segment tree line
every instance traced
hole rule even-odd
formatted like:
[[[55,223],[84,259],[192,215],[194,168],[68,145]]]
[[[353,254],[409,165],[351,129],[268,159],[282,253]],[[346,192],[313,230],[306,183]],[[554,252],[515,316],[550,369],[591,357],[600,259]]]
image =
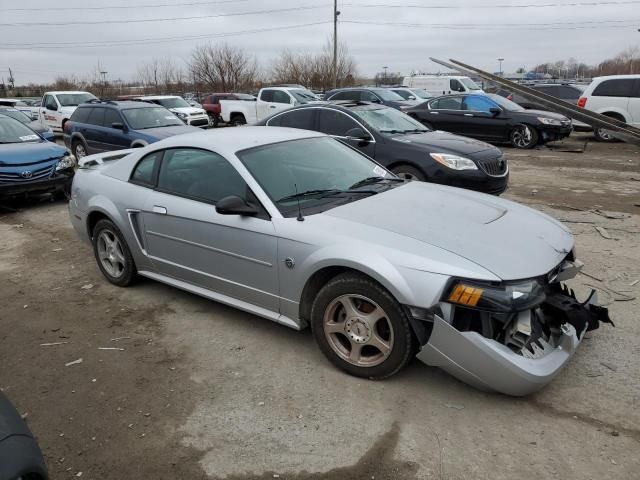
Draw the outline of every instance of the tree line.
[[[583,62],[579,62],[574,58],[552,62],[543,63],[538,65],[532,69],[533,72],[549,74],[554,78],[562,79],[585,78],[590,78],[601,76],[627,74],[640,74],[640,46],[633,46],[628,48],[611,58],[603,61],[596,65],[589,65]]]

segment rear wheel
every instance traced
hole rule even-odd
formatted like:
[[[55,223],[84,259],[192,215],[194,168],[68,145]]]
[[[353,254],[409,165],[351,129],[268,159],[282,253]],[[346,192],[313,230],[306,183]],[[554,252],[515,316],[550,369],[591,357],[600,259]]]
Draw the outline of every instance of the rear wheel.
[[[236,114],[231,117],[231,125],[234,126],[241,126],[246,124],[246,120],[243,114]]]
[[[311,314],[311,319],[313,334],[322,352],[334,365],[355,376],[373,379],[382,379],[392,376],[406,365],[414,353],[412,333],[405,313],[400,305],[390,293],[373,280],[355,273],[346,273],[336,277],[321,289],[313,303]]]
[[[399,177],[405,180],[410,180],[425,181],[426,177],[421,171],[416,168],[406,164],[402,164],[392,168],[392,172]]]
[[[510,140],[513,147],[521,149],[529,149],[533,148],[538,144],[539,138],[539,134],[535,128],[526,124],[516,125],[512,131],[510,136]]]
[[[214,128],[218,127],[219,121],[218,116],[216,115],[209,115],[209,126],[210,128]]]
[[[618,140],[609,132],[611,131],[601,128],[595,128],[594,131],[594,135],[597,141],[612,143],[610,142],[615,142]],[[608,117],[613,118],[620,121],[625,121],[625,119],[613,114],[603,114]]]
[[[133,258],[126,242],[122,234],[116,226],[109,220],[104,219],[97,222],[93,232],[92,239],[95,257],[99,268],[108,281],[118,286],[125,287],[131,284],[135,278],[136,272],[136,268]]]

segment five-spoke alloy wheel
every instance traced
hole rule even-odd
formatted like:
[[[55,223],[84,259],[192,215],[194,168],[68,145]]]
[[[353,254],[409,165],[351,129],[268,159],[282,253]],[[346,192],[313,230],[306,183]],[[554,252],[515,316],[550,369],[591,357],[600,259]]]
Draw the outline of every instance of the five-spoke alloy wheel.
[[[406,314],[400,305],[387,290],[371,279],[356,273],[345,273],[334,278],[321,289],[312,305],[311,320],[314,336],[324,354],[338,367],[356,376],[374,379],[381,379],[391,376],[404,367],[411,357],[413,337]]]
[[[130,251],[121,233],[111,221],[105,219],[98,222],[93,231],[93,239],[94,253],[99,267],[104,276],[112,283],[119,286],[126,286],[130,284],[134,278],[136,271],[133,259]]]

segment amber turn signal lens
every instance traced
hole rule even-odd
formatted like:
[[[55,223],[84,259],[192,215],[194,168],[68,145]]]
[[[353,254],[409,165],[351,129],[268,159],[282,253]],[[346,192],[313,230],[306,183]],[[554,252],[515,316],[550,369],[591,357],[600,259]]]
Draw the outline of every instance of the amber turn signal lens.
[[[453,290],[449,296],[449,301],[453,303],[475,307],[478,303],[483,293],[483,289],[469,286],[462,284],[458,284]]]

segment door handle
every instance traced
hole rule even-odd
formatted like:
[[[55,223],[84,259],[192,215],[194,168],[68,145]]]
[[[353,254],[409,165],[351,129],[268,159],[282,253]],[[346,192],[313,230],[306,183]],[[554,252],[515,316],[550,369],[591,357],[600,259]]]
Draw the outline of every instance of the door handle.
[[[165,207],[161,206],[154,205],[152,209],[153,212],[159,214],[165,215],[167,214],[167,210]]]
[[[439,114],[439,112],[437,112],[431,111],[430,114],[435,115]]]
[[[272,105],[268,108],[274,109],[277,107],[273,105]]]
[[[464,114],[464,116],[469,117],[473,117],[473,114]]]

